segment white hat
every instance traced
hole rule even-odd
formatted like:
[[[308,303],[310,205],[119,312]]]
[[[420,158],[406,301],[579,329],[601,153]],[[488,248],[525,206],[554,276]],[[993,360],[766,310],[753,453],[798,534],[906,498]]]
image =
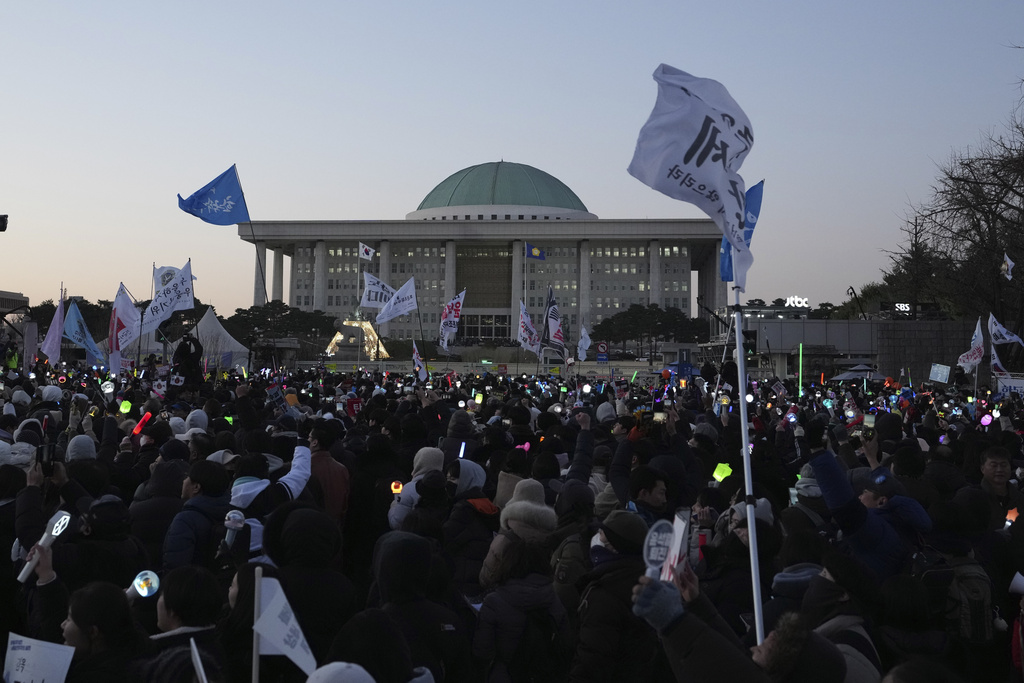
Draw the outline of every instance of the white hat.
[[[222,449],[211,454],[205,458],[209,461],[215,462],[222,465],[226,465],[231,462],[241,457],[241,455],[234,453],[227,449]]]
[[[333,662],[316,669],[307,679],[307,683],[376,683],[372,676],[361,666],[345,662]]]
[[[194,428],[189,429],[184,433],[179,434],[175,434],[175,436],[178,440],[187,441],[191,440],[194,435],[199,434],[205,434],[207,433],[205,429],[197,427],[192,427]]]

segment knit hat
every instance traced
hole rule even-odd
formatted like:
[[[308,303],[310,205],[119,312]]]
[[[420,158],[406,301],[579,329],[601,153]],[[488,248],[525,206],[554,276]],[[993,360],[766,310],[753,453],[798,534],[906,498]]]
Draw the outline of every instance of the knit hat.
[[[760,498],[756,500],[755,511],[755,518],[763,521],[770,525],[774,525],[774,514],[772,510],[770,502],[765,498]],[[730,507],[734,514],[734,518],[738,521],[747,519],[747,506],[745,502],[741,502]]]
[[[694,433],[695,436],[702,436],[711,440],[712,442],[717,443],[719,439],[719,435],[717,430],[712,424],[705,422],[703,422],[695,426]]]
[[[609,423],[615,420],[616,415],[615,406],[610,402],[607,401],[602,403],[597,407],[595,415],[598,422],[603,423]]]
[[[493,501],[497,507],[502,508],[512,499],[516,485],[522,480],[522,477],[509,472],[501,471],[498,475],[498,480],[496,492]]]
[[[477,436],[472,415],[463,410],[457,410],[452,415],[448,425],[447,436],[451,438],[463,440],[472,440]]]
[[[164,461],[177,460],[188,460],[190,456],[189,448],[184,442],[176,439],[170,439],[160,447],[159,452]]]
[[[332,662],[321,667],[312,672],[306,680],[306,683],[375,683],[373,677],[361,666],[345,662]]]
[[[533,479],[525,479],[518,482],[515,487],[512,498],[510,499],[509,504],[525,501],[537,504],[544,504],[545,499],[544,486],[540,481]]]
[[[95,460],[97,456],[95,443],[89,435],[81,434],[72,438],[68,444],[66,454],[66,461],[85,460]]]
[[[524,479],[517,484],[513,497],[500,513],[500,526],[502,530],[510,530],[526,541],[540,541],[547,537],[557,526],[557,518],[553,509],[544,504],[544,487],[539,481],[532,479]]]
[[[20,468],[27,472],[31,469],[35,461],[36,448],[26,443],[16,443],[10,446],[4,442],[0,442],[0,464],[9,464]]]
[[[419,449],[414,457],[413,464],[412,477],[414,478],[429,471],[442,471],[444,464],[444,453],[440,449],[431,447],[425,447]]]
[[[643,547],[648,531],[648,526],[640,516],[635,513],[625,510],[613,510],[598,527],[604,532],[607,539],[617,552],[623,555],[641,555]]]
[[[176,436],[183,434],[187,431],[184,418],[175,416],[170,418],[169,423],[173,433]]]
[[[45,402],[59,402],[62,397],[62,391],[59,386],[49,385],[42,388],[41,393],[42,400]]]

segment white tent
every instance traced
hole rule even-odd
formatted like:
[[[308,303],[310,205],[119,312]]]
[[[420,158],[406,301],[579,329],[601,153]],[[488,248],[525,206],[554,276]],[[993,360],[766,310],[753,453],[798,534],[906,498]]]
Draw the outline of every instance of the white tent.
[[[213,307],[209,307],[203,317],[191,332],[199,341],[203,348],[203,367],[211,370],[218,367],[227,369],[239,365],[245,365],[247,361],[249,350],[227,333],[214,313]]]

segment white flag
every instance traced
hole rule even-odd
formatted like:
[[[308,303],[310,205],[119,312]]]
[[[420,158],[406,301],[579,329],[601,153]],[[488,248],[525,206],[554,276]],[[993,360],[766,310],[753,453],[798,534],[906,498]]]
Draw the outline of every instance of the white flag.
[[[744,238],[745,185],[738,172],[753,143],[752,127],[748,118],[723,85],[714,80],[698,78],[662,63],[652,75],[659,86],[657,101],[651,114],[641,130],[628,172],[646,185],[676,199],[695,204],[712,218],[734,250],[734,274],[736,287],[745,292],[745,277],[754,259]]]
[[[364,289],[360,305],[363,308],[381,308],[395,295],[395,290],[381,280],[370,274],[364,271]]]
[[[388,321],[417,309],[417,306],[414,277],[411,277],[391,298],[381,309],[376,318],[378,324],[384,323]]]
[[[166,266],[154,269],[154,291],[157,292],[163,289],[174,281],[174,279],[180,275],[181,269]],[[197,279],[194,275],[191,280]]]
[[[367,260],[372,260],[376,250],[361,242],[359,244],[359,258]]]
[[[966,374],[972,372],[980,363],[983,358],[984,352],[984,342],[979,317],[975,331],[972,337],[970,350],[961,355],[958,359],[957,364],[961,366]]]
[[[60,299],[46,336],[39,348],[47,357],[51,366],[55,365],[59,362],[60,352],[63,334],[64,322],[64,307],[63,290]]]
[[[143,317],[141,333],[146,334],[156,329],[158,325],[169,318],[174,311],[193,309],[194,305],[192,282],[191,261],[180,269],[168,283],[161,289],[156,290],[156,294],[146,309]]]
[[[1009,373],[1002,364],[997,354],[996,349],[994,344],[990,344],[990,349],[991,353],[990,364],[991,374],[998,379],[1009,379]]]
[[[1009,331],[1004,327],[995,319],[994,314],[990,313],[988,324],[988,328],[990,336],[991,343],[996,344],[1001,344],[1015,342],[1024,345],[1024,341],[1018,336]]]
[[[455,297],[444,306],[441,317],[439,333],[440,337],[440,343],[445,352],[448,352],[448,344],[450,339],[455,336],[461,316],[461,312],[463,305],[466,290],[464,290]]]
[[[533,325],[531,319],[522,299],[520,303],[521,308],[518,332],[518,339],[524,349],[530,351],[539,356],[541,352],[540,343],[540,338]]]
[[[1012,270],[1015,264],[1004,251],[1004,260],[1001,266],[1001,271],[1005,276],[1008,280],[1012,280]]]
[[[278,580],[273,578],[263,578],[261,582],[261,592],[263,609],[259,618],[252,626],[260,636],[260,654],[284,654],[309,676],[316,668],[316,660],[309,647],[296,617]]]
[[[412,358],[415,370],[420,381],[426,381],[428,374],[426,366],[421,357],[414,339],[413,344],[413,354]]]
[[[586,351],[591,347],[591,340],[585,327],[581,325],[580,336],[577,346],[577,356],[580,362],[585,361],[587,356]]]
[[[108,331],[108,337],[109,365],[113,374],[121,371],[121,351],[126,348],[133,341],[140,336],[141,321],[139,312],[135,307],[126,289],[122,283],[114,299],[111,314]]]

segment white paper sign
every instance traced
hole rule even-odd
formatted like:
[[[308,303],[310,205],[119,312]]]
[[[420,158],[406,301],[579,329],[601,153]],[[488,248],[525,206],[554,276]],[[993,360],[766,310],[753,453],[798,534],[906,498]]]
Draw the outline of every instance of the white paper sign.
[[[24,637],[11,632],[9,635],[3,673],[4,683],[38,683],[43,681],[59,683],[65,680],[71,663],[75,648]]]
[[[261,585],[261,603],[265,606],[258,621],[253,626],[260,636],[260,654],[283,654],[287,656],[309,676],[316,668],[316,660],[307,643],[297,619],[278,581],[271,578],[263,578]]]

